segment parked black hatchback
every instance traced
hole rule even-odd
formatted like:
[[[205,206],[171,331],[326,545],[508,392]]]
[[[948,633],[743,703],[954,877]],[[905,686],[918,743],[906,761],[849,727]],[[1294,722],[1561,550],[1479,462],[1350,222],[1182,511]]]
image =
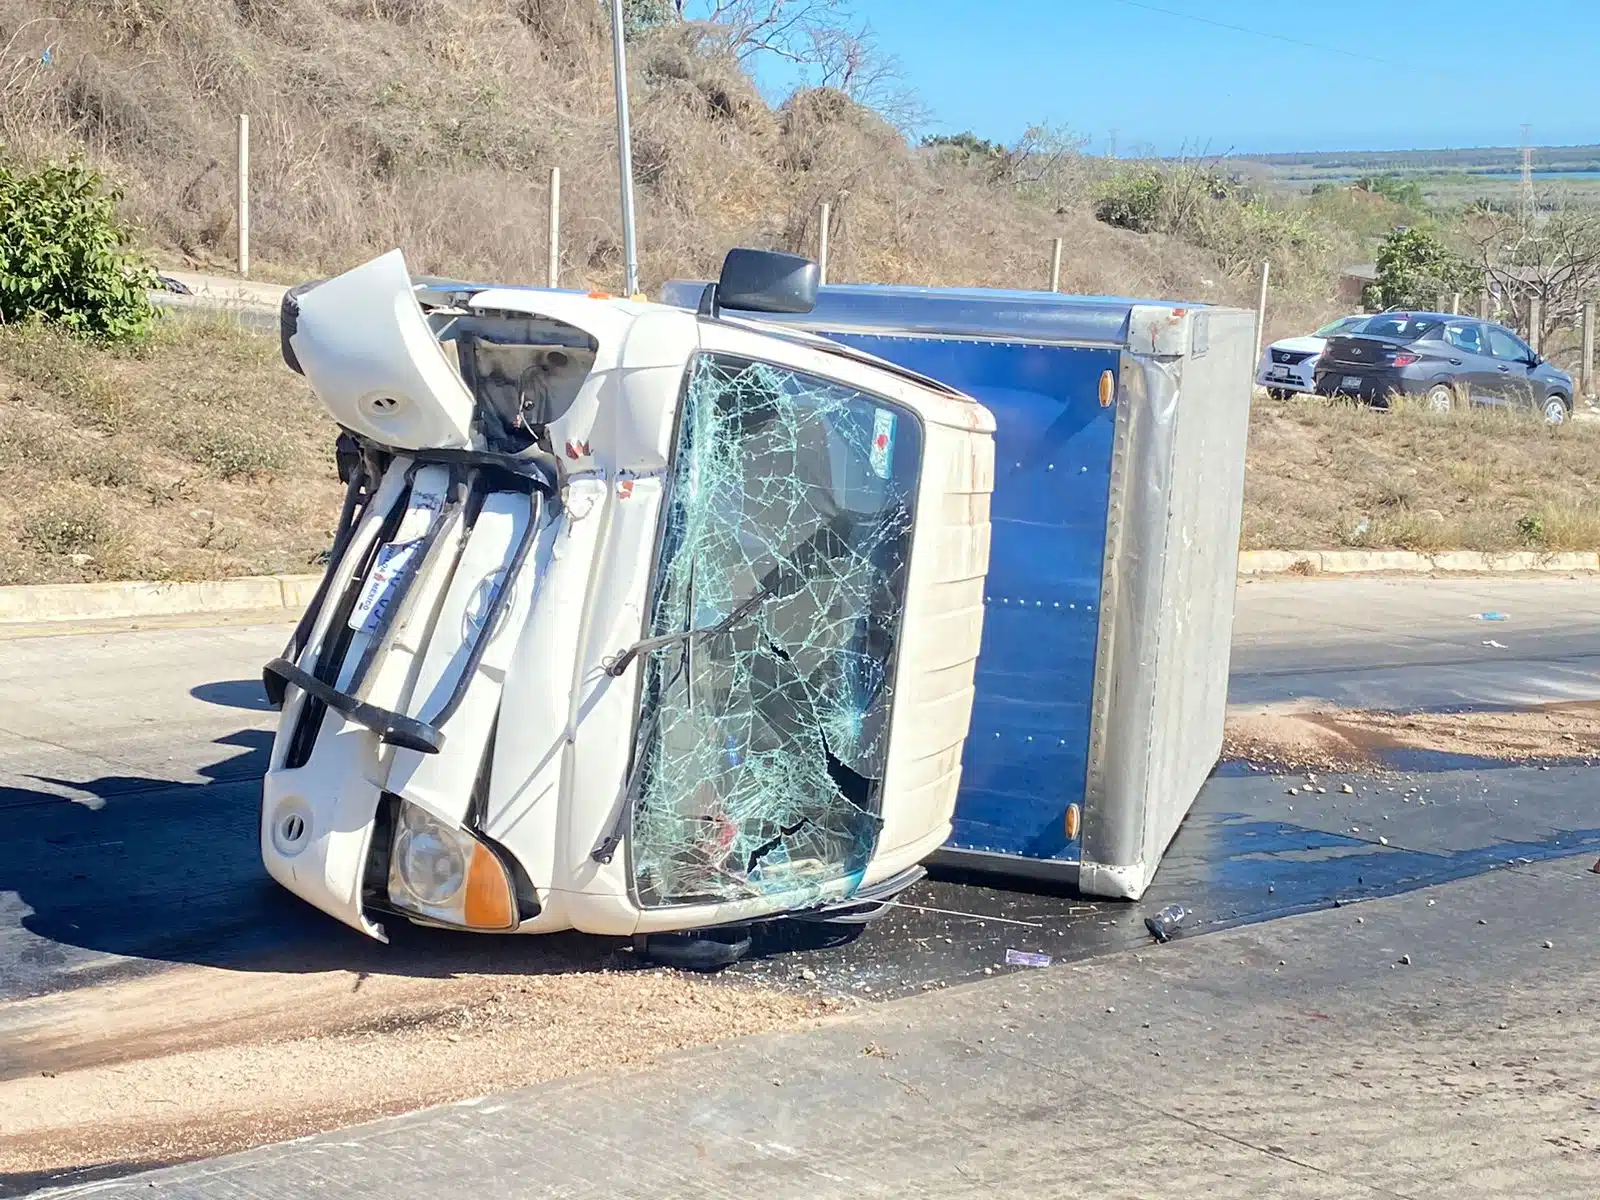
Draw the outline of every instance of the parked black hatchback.
[[[1317,367],[1315,379],[1318,394],[1349,396],[1385,407],[1393,395],[1424,397],[1434,410],[1448,410],[1458,399],[1476,404],[1525,406],[1539,409],[1550,424],[1563,423],[1572,410],[1573,378],[1538,356],[1524,341],[1502,326],[1456,315],[1432,313],[1384,313],[1373,316],[1356,334],[1330,337]]]

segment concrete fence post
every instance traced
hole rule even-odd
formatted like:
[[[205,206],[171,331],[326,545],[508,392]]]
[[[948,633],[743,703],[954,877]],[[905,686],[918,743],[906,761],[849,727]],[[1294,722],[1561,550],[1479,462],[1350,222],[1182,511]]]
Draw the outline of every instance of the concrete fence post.
[[[1437,294],[1436,293],[1434,311],[1438,313],[1443,313],[1447,311],[1447,298],[1443,293]]]
[[[236,215],[237,239],[237,268],[241,279],[249,276],[249,115],[241,113],[238,117],[237,140]]]
[[[1478,293],[1478,316],[1480,320],[1489,321],[1491,312],[1491,296],[1486,287]]]
[[[819,208],[818,251],[819,283],[825,285],[828,278],[828,268],[831,207],[829,202],[823,201]]]
[[[1528,312],[1528,343],[1536,354],[1541,352],[1543,307],[1542,300],[1539,296],[1530,297]]]
[[[559,167],[552,167],[549,176],[548,219],[548,264],[547,279],[549,288],[559,287],[560,265],[560,202],[561,172]]]
[[[1052,242],[1050,274],[1050,291],[1054,293],[1060,291],[1060,273],[1063,245],[1062,237],[1055,237]]]
[[[1595,302],[1589,301],[1582,306],[1582,339],[1581,384],[1582,393],[1586,396],[1595,395],[1594,364],[1596,309]]]
[[[1256,316],[1255,351],[1252,361],[1252,369],[1260,361],[1262,341],[1264,334],[1264,323],[1270,272],[1270,261],[1263,261]]]
[[[1449,312],[1453,315],[1459,315],[1461,311],[1462,293],[1456,292],[1451,295]]]

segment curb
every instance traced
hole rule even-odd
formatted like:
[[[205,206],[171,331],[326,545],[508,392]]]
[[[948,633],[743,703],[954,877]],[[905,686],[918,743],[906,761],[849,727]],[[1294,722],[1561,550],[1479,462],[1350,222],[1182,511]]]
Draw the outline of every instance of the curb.
[[[273,575],[198,582],[108,582],[0,587],[0,626],[140,617],[280,610],[303,611],[316,591],[321,575]],[[1539,573],[1538,574],[1600,573],[1600,554],[1592,552],[1537,553],[1531,552],[1484,553],[1465,551],[1440,552],[1432,555],[1403,551],[1243,551],[1239,556],[1240,579],[1280,576],[1298,577],[1369,574],[1408,575]]]
[[[1447,551],[1428,554],[1405,551],[1243,551],[1239,557],[1239,574],[1243,577],[1270,575],[1420,574],[1429,575],[1447,573],[1483,574],[1600,572],[1600,554],[1593,552],[1542,553],[1527,551],[1497,553],[1465,551]]]
[[[310,602],[321,577],[316,575],[278,575],[195,582],[110,582],[0,587],[0,625],[120,618],[284,609],[302,611]]]

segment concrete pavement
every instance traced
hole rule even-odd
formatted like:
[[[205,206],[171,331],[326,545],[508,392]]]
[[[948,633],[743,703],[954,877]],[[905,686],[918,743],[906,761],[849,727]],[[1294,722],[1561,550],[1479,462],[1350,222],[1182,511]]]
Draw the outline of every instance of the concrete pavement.
[[[573,1083],[155,1176],[156,1194],[270,1196],[336,1190],[402,1198],[425,1185],[512,1194],[826,1194],[1116,1194],[1321,1195],[1577,1194],[1600,1147],[1574,1075],[1596,1076],[1583,1023],[1550,1024],[1593,993],[1591,915],[1600,877],[1582,872],[1600,850],[1592,769],[1459,769],[1411,777],[1427,808],[1356,778],[1359,793],[1293,808],[1280,779],[1220,776],[1209,782],[1143,906],[1078,904],[939,881],[852,946],[779,956],[740,967],[774,985],[878,997],[982,977],[1013,945],[1087,963],[884,1008],[798,1042],[757,1041],[686,1057],[650,1074]],[[0,656],[0,802],[11,837],[0,843],[0,1000],[176,964],[441,975],[540,954],[536,938],[509,945],[409,929],[383,948],[322,919],[265,881],[254,848],[257,781],[271,733],[257,672],[288,634],[284,621],[195,624],[176,617],[134,631],[128,622],[8,639]],[[1344,580],[1265,581],[1241,587],[1233,697],[1251,703],[1347,698],[1380,705],[1530,702],[1600,696],[1600,612],[1588,584],[1554,580]],[[1194,906],[1193,940],[1134,958],[1143,912],[1173,899]],[[1375,1128],[1377,1117],[1419,1114],[1411,1141]],[[1495,1012],[1517,1014],[1507,1030],[1477,1028]],[[4,1008],[0,1006],[0,1076],[7,1070]]]
[[[445,969],[478,951],[446,950],[419,933],[410,949],[378,947],[305,909],[265,880],[254,843],[260,777],[275,721],[259,688],[259,666],[280,649],[289,629],[281,617],[269,622],[193,625],[178,619],[6,640],[0,659],[0,807],[12,836],[0,844],[0,999],[72,986],[158,962],[238,964],[265,956],[344,962],[379,971]],[[1600,696],[1600,608],[1589,585],[1558,580],[1472,581],[1283,580],[1242,586],[1234,662],[1233,699],[1249,704],[1322,699],[1394,707],[1513,699],[1521,703]],[[1253,836],[1279,790],[1263,780],[1218,778],[1207,787],[1152,893],[1193,903],[1198,888],[1216,900],[1207,920],[1259,919],[1341,895],[1339,879],[1314,865],[1277,869],[1272,900],[1235,885],[1264,869],[1252,859],[1283,839]],[[1515,835],[1557,853],[1553,835],[1591,825],[1563,797],[1564,771],[1533,778],[1498,772],[1505,810],[1549,817]],[[1136,914],[1089,905],[1053,954],[1096,952],[1140,937]],[[893,993],[950,974],[902,959],[873,964],[843,955],[836,969],[854,986]],[[1417,843],[1434,857],[1369,873],[1389,887],[1412,886],[1471,869],[1449,856],[1463,847]],[[1009,912],[1002,894],[938,883],[920,904]],[[1003,950],[965,928],[957,978],[979,972]],[[1347,839],[1344,828],[1381,819],[1350,801],[1317,836]],[[1433,780],[1442,792],[1467,798],[1482,791],[1470,770]],[[958,932],[924,928],[908,915],[902,931],[908,941]],[[1481,837],[1510,837],[1508,817],[1496,816]],[[1507,623],[1473,622],[1478,611],[1506,611]],[[1481,646],[1485,638],[1502,641],[1508,652]]]
[[[1068,1196],[1363,1197],[1591,1197],[1600,1191],[1600,1036],[1591,1012],[1600,982],[1600,928],[1592,919],[1600,878],[1570,858],[1208,937],[992,981],[874,1008],[816,1031],[691,1051],[659,1068],[631,1075],[578,1079],[82,1189],[84,1195],[256,1200],[336,1193],[351,1200],[429,1200],[442,1194],[543,1197]]]

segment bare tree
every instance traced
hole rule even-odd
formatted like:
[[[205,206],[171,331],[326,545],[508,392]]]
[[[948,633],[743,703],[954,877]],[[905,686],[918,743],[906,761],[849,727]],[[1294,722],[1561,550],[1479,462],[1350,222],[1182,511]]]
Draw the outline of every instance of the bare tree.
[[[905,82],[899,62],[881,48],[870,25],[856,19],[847,0],[703,0],[699,4],[673,0],[683,20],[700,26],[746,67],[765,56],[790,64],[805,86],[834,88],[906,131],[925,119],[926,111]]]
[[[1474,221],[1480,263],[1491,290],[1510,303],[1520,325],[1527,326],[1530,300],[1539,299],[1541,306],[1540,330],[1535,331],[1544,345],[1559,327],[1576,319],[1585,302],[1600,294],[1600,209],[1559,204],[1549,205],[1517,206],[1511,211],[1480,211]]]
[[[684,19],[705,25],[722,40],[732,54],[744,64],[763,53],[800,66],[815,63],[814,33],[819,30],[849,27],[849,15],[842,0],[708,0],[700,5],[686,5],[680,0],[675,0]]]

